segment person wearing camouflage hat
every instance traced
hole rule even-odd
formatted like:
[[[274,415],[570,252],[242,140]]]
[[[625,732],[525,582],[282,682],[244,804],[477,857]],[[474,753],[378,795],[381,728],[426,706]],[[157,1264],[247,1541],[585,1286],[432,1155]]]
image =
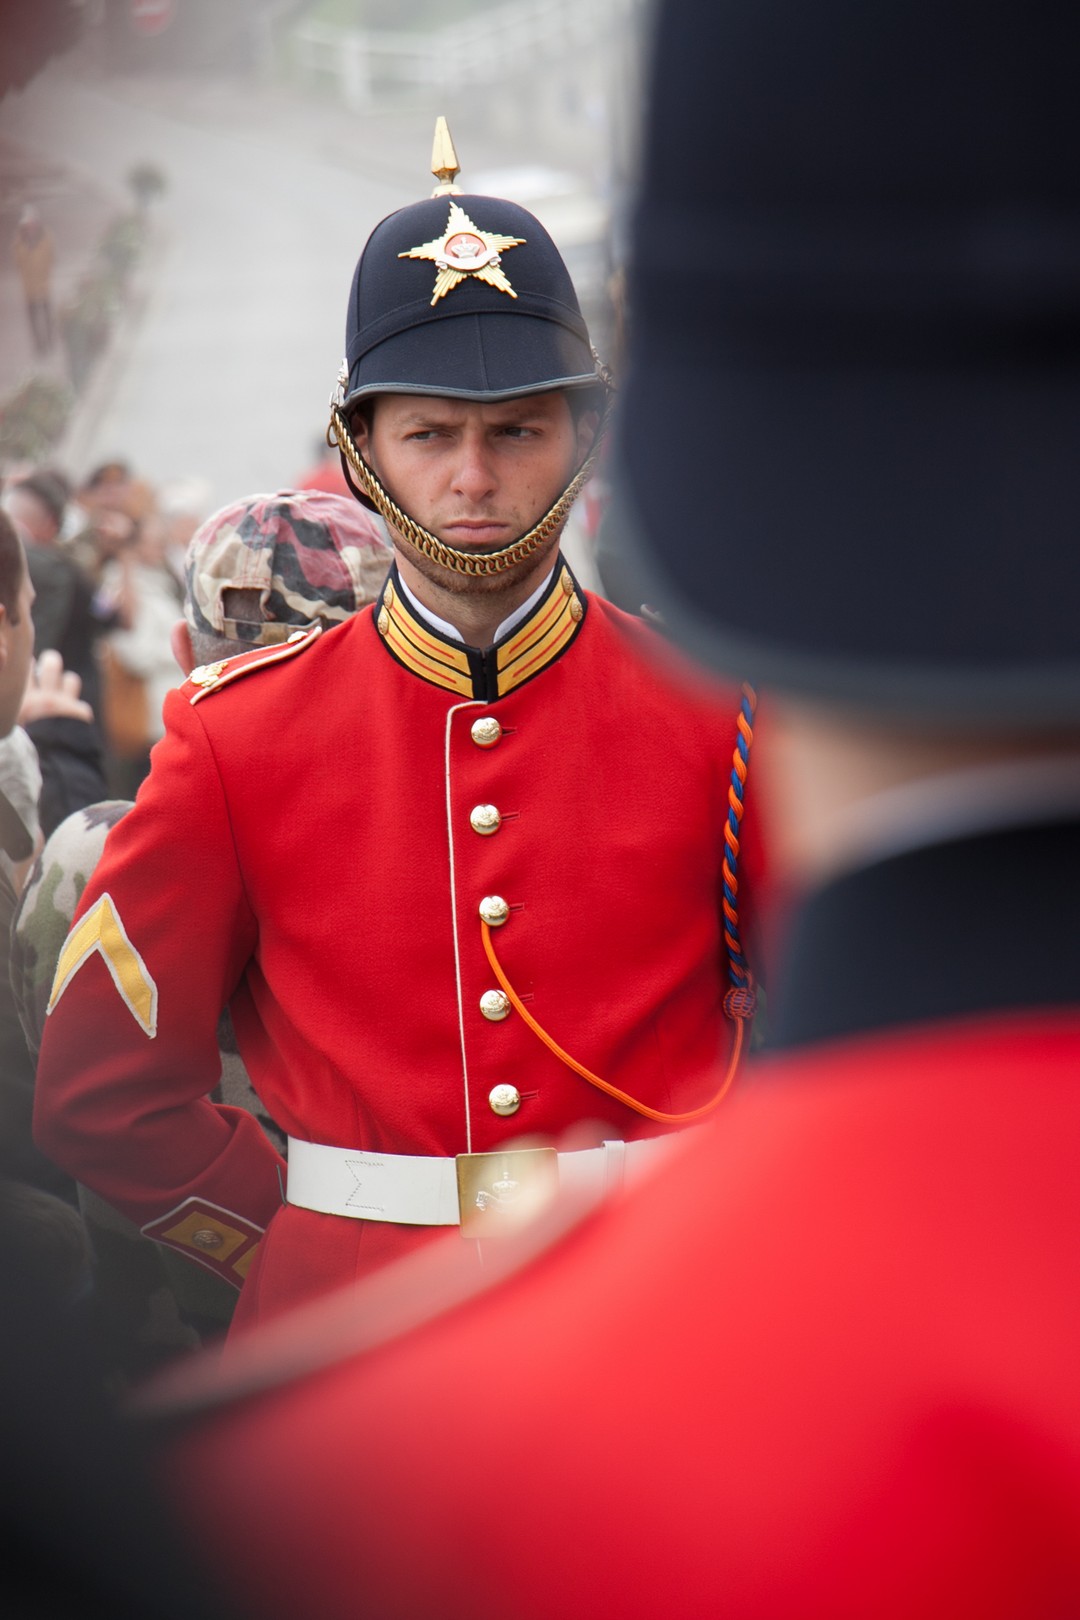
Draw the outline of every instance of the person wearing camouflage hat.
[[[186,551],[184,617],[187,631],[173,651],[187,672],[194,663],[235,656],[238,642],[250,647],[285,643],[296,630],[338,624],[375,599],[385,579],[390,557],[380,524],[352,500],[319,490],[284,490],[231,503],[210,516],[194,533]]]
[[[558,550],[567,511],[587,478],[610,397],[562,257],[540,221],[510,201],[458,192],[455,158],[439,137],[436,196],[400,210],[376,227],[359,260],[348,305],[345,360],[330,425],[355,493],[386,520],[394,562],[375,607],[330,632],[304,631],[238,659],[205,663],[169,705],[169,730],[137,807],[111,838],[57,966],[39,1069],[38,1128],[46,1148],[149,1231],[244,1286],[234,1323],[252,1324],[456,1228],[474,1241],[531,1198],[530,1177],[615,1183],[650,1166],[658,1136],[708,1114],[722,1095],[711,1075],[719,1052],[735,1051],[751,1005],[738,938],[734,830],[728,776],[742,716],[738,696],[693,691],[648,629],[581,588]],[[250,1122],[208,1102],[216,1015],[229,997],[240,1048],[266,1109],[290,1137],[287,1169]],[[254,588],[246,570],[223,581],[202,614],[218,633],[257,617],[235,601]],[[558,1161],[502,1151],[521,1136],[552,1145],[576,1127],[582,1140]],[[727,951],[742,988],[730,1001]]]

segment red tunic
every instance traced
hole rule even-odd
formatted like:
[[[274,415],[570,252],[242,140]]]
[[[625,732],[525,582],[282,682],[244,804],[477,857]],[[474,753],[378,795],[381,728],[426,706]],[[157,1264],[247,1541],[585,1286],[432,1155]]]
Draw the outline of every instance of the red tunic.
[[[178,1511],[262,1615],[469,1617],[496,1611],[523,1620],[723,1616],[736,1620],[842,1620],[1070,1615],[1080,1612],[1080,1180],[1080,1018],[1028,1017],[864,1041],[769,1067],[642,1189],[585,1222],[497,1289],[462,1282],[463,1303],[408,1335],[408,1294],[432,1288],[431,1275],[378,1293],[389,1274],[343,1296],[338,1312],[368,1355],[345,1355],[332,1316],[283,1324],[293,1343],[263,1346],[284,1370],[279,1386],[214,1414],[170,1452],[165,1469]],[[290,1349],[311,1360],[329,1344],[332,1366],[289,1382]]]
[[[1080,883],[1080,825],[1042,823],[911,850],[837,880],[799,911],[771,1012],[774,1035],[792,1049],[767,1061],[712,1124],[673,1145],[675,1158],[637,1191],[564,1231],[528,1262],[529,1239],[494,1263],[521,1269],[485,1284],[462,1269],[454,1295],[437,1248],[266,1330],[207,1382],[226,1401],[167,1455],[166,1471],[178,1510],[263,1615],[462,1617],[498,1612],[523,1620],[724,1616],[726,1620],[899,1620],[1080,1614],[1080,1175],[1080,1021],[1074,896]],[[1023,949],[1003,949],[1003,923]]]
[[[575,1058],[631,1095],[668,1113],[694,1107],[709,1095],[710,1071],[731,1036],[719,1008],[726,985],[718,898],[736,705],[692,693],[656,664],[652,634],[602,601],[582,597],[564,570],[529,619],[485,658],[436,636],[392,597],[299,652],[250,655],[270,667],[173,694],[149,782],[113,834],[85,895],[58,982],[39,1064],[37,1133],[48,1154],[158,1238],[173,1243],[238,1282],[257,1253],[237,1318],[247,1321],[359,1274],[429,1235],[429,1229],[345,1219],[281,1203],[284,1167],[251,1119],[205,1099],[218,1077],[216,1018],[229,998],[241,1052],[267,1110],[290,1136],[337,1146],[436,1156],[488,1150],[522,1134],[556,1137],[577,1121],[596,1122],[595,1136],[633,1137],[658,1128],[582,1081],[545,1048],[517,1014],[489,1023],[478,1004],[495,982],[482,949],[478,903],[501,894],[511,914],[494,939],[503,965],[532,1013]],[[520,1089],[521,1109],[508,1119],[493,1112],[488,1095],[502,1081]],[[503,818],[494,836],[475,832],[469,816],[477,805],[495,805]],[[470,731],[479,716],[497,717],[502,732],[493,746],[478,746]]]

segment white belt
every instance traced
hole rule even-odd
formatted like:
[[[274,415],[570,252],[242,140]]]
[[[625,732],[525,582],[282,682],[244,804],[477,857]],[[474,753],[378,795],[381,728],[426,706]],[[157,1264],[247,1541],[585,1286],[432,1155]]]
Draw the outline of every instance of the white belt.
[[[609,1141],[596,1148],[556,1153],[552,1149],[498,1151],[488,1154],[461,1155],[456,1158],[377,1153],[288,1139],[287,1202],[316,1211],[353,1218],[407,1224],[450,1226],[462,1224],[462,1171],[471,1172],[483,1163],[488,1171],[487,1185],[494,1189],[514,1184],[524,1161],[545,1159],[556,1163],[559,1190],[609,1192],[634,1179],[673,1145],[673,1136],[629,1141]],[[498,1191],[479,1194],[497,1202]]]

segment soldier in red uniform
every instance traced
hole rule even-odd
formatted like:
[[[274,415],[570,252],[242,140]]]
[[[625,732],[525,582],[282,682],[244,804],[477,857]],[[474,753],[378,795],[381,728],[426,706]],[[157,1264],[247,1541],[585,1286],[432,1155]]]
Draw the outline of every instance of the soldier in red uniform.
[[[462,1221],[480,1239],[530,1171],[550,1173],[548,1156],[508,1162],[499,1149],[519,1136],[543,1145],[580,1124],[580,1139],[557,1168],[562,1182],[633,1177],[661,1134],[712,1105],[725,1034],[725,837],[733,860],[729,779],[740,705],[695,692],[651,657],[652,632],[580,589],[557,547],[566,512],[585,479],[607,393],[565,266],[540,223],[512,203],[453,192],[445,162],[440,193],[383,221],[363,252],[350,298],[345,369],[332,420],[354,486],[387,516],[398,559],[373,613],[195,670],[166,708],[168,731],[138,804],[111,835],[57,967],[38,1071],[37,1130],[47,1153],[154,1236],[244,1287],[234,1322],[242,1326],[353,1277]],[[206,1100],[218,1076],[216,1021],[228,1001],[242,1057],[266,1109],[290,1139],[287,1169],[250,1117]]]
[[[1065,1616],[1080,1613],[1080,1191],[1075,1160],[1080,1131],[1080,651],[1075,598],[1080,422],[1078,17],[1045,4],[977,10],[953,0],[883,7],[668,3],[661,13],[654,120],[636,238],[634,366],[617,461],[626,511],[638,515],[646,593],[720,670],[749,669],[774,708],[756,779],[771,847],[805,891],[770,998],[775,1054],[719,1121],[684,1139],[647,1184],[576,1223],[537,1228],[486,1287],[462,1275],[455,1296],[432,1251],[268,1332],[203,1398],[228,1403],[169,1457],[179,1500],[262,1614],[697,1617]]]

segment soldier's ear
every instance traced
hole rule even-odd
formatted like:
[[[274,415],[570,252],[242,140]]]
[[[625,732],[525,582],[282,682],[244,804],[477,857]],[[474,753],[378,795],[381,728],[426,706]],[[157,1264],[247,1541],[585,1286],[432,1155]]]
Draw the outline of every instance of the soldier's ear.
[[[579,465],[584,461],[592,449],[595,441],[601,414],[596,410],[589,410],[582,413],[576,420],[576,435],[577,457]]]
[[[170,632],[170,646],[174,659],[186,678],[197,664],[193,650],[189,628],[185,620],[181,619],[174,624]]]
[[[355,408],[350,419],[350,425],[357,450],[365,460],[370,460],[369,451],[372,421],[374,410],[374,401]]]

